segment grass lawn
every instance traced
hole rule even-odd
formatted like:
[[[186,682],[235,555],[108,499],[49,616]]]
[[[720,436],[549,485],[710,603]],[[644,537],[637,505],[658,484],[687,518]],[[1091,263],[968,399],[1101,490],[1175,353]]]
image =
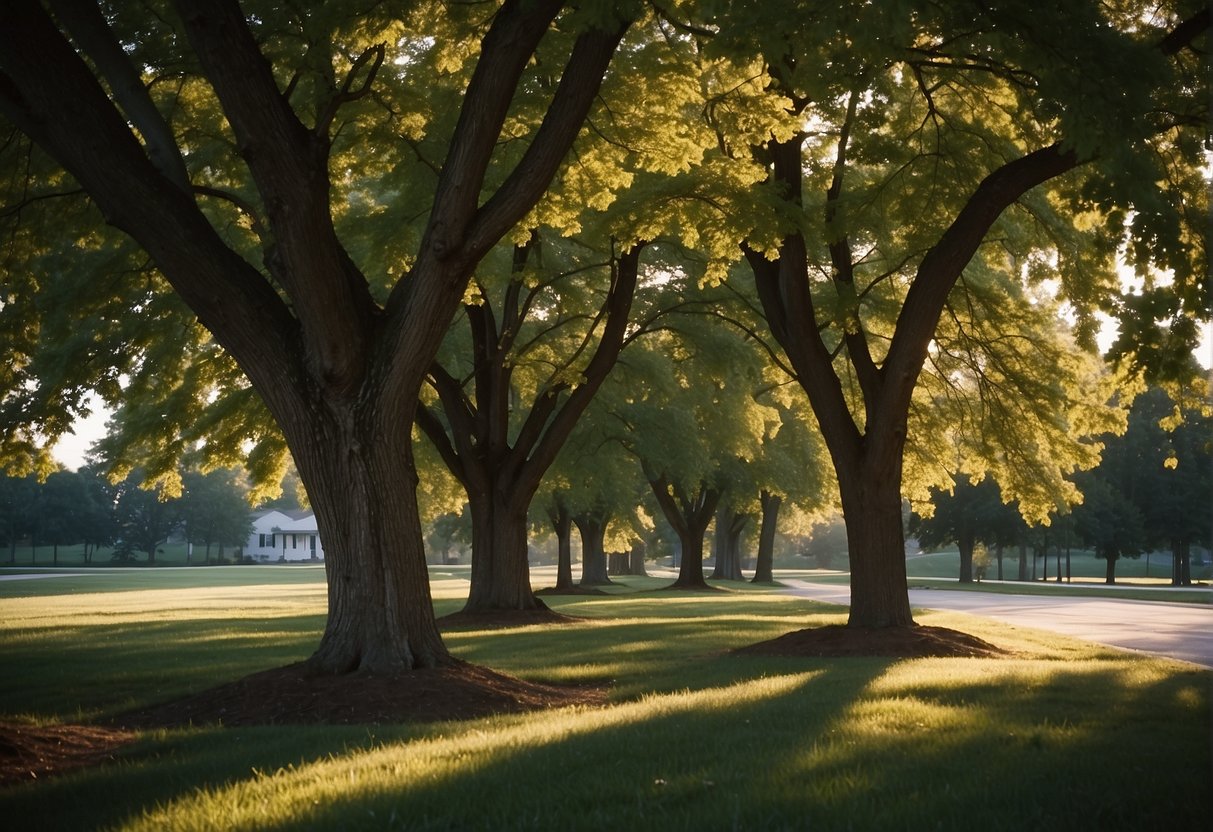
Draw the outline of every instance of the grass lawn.
[[[838,609],[747,586],[709,595],[647,591],[662,585],[655,579],[627,579],[608,595],[546,598],[558,610],[588,619],[579,625],[446,634],[456,656],[526,678],[550,682],[610,684],[611,705],[451,723],[328,727],[199,728],[148,732],[105,765],[0,789],[0,816],[6,829],[398,829],[709,830],[721,829],[1178,830],[1210,828],[1211,757],[1210,672],[957,614],[923,614],[920,622],[964,630],[1015,653],[1007,659],[789,659],[731,655],[728,650],[804,627],[843,621]],[[49,724],[99,719],[303,658],[314,648],[324,621],[323,569],[302,567],[224,567],[202,570],[109,570],[98,576],[0,582],[0,719]],[[466,567],[433,567],[433,589],[439,614],[458,609],[467,590]]]

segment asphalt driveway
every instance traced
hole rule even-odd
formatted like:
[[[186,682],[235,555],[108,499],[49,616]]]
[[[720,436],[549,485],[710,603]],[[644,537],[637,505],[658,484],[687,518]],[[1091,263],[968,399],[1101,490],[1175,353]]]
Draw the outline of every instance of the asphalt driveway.
[[[940,589],[910,589],[909,597],[912,607],[965,612],[983,616],[1017,625],[1047,630],[1098,643],[1165,656],[1213,668],[1213,606],[1103,598],[1014,595]],[[849,587],[783,579],[790,592],[799,596],[849,606]]]

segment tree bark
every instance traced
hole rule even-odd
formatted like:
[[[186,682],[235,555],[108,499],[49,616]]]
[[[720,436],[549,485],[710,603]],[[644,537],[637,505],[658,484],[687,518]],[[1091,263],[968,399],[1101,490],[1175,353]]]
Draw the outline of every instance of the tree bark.
[[[763,490],[760,495],[760,502],[762,514],[758,548],[754,575],[751,583],[773,583],[773,550],[779,512],[782,502],[782,497]]]
[[[870,475],[840,478],[840,492],[847,534],[851,576],[851,604],[847,626],[869,628],[913,625],[907,586],[902,518],[902,506],[899,477],[880,478]]]
[[[960,559],[958,581],[960,583],[973,583],[973,558],[975,543],[975,534],[971,531],[966,531],[959,536],[957,542]]]
[[[607,518],[591,511],[574,516],[573,521],[577,527],[582,541],[582,574],[580,585],[586,587],[608,585],[612,583],[608,575],[607,564],[604,542]]]
[[[488,491],[468,490],[472,530],[472,564],[469,594],[464,610],[470,612],[494,610],[526,610],[547,609],[546,605],[535,596],[530,585],[527,526],[527,513],[530,495],[507,491],[493,486]]]
[[[740,538],[745,526],[748,522],[749,516],[736,511],[730,505],[717,508],[716,517],[716,527],[713,543],[715,562],[711,579],[744,581],[741,564],[740,545]]]
[[[558,500],[555,506],[549,509],[548,515],[550,523],[557,539],[557,576],[555,588],[559,590],[573,589],[571,546],[571,535],[572,521],[568,509]]]
[[[1115,583],[1115,574],[1118,557],[1115,552],[1105,551],[1103,554],[1105,561],[1105,583],[1110,585]]]
[[[647,552],[647,546],[643,540],[637,538],[632,540],[629,553],[628,574],[635,576],[646,576],[647,573],[645,561]]]

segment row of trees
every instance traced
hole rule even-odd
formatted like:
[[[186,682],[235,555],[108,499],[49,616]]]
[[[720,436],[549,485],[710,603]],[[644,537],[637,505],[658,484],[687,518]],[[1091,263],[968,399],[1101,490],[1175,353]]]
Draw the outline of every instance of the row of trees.
[[[5,249],[3,451],[7,463],[37,465],[94,391],[121,410],[118,459],[143,463],[150,483],[173,475],[184,452],[200,452],[210,466],[248,457],[256,482],[271,482],[292,457],[314,505],[328,556],[329,619],[312,667],[327,672],[410,668],[448,662],[429,601],[420,500],[430,497],[412,435],[417,422],[468,496],[476,539],[469,610],[533,608],[518,521],[545,481],[577,489],[602,447],[620,447],[640,463],[648,488],[682,541],[685,585],[703,581],[692,567],[707,523],[724,498],[714,471],[749,459],[745,452],[664,458],[667,443],[641,450],[651,435],[695,436],[723,412],[718,379],[700,377],[712,355],[663,319],[670,307],[696,308],[762,344],[768,366],[748,378],[752,415],[733,427],[751,449],[811,411],[848,526],[855,626],[911,625],[905,579],[901,502],[959,475],[990,475],[1031,520],[1078,498],[1070,473],[1096,464],[1099,450],[1081,439],[1124,424],[1092,350],[1096,311],[1120,317],[1122,367],[1175,375],[1207,305],[1203,147],[1208,100],[1204,45],[1210,12],[1196,2],[1023,4],[729,2],[615,3],[506,0],[499,4],[379,3],[364,11],[335,3],[305,12],[256,0],[101,5],[13,0],[0,8],[0,110],[12,129],[2,147]],[[689,293],[649,315],[636,290],[680,283],[689,288],[721,287],[737,304]],[[638,339],[678,360],[643,371],[649,360],[619,351]],[[1126,297],[1117,272],[1118,254],[1145,277],[1145,291]],[[594,429],[574,430],[602,397],[613,399]],[[572,476],[557,476],[562,453],[587,448]],[[781,495],[759,477],[748,490],[772,506]],[[767,388],[794,393],[788,422]],[[1063,304],[1079,322],[1074,334],[1058,322]],[[701,407],[670,394],[695,388]]]
[[[84,562],[90,563],[98,547],[112,548],[114,560],[129,560],[137,550],[146,553],[148,563],[155,563],[157,549],[172,535],[180,533],[188,543],[203,547],[204,562],[210,562],[212,547],[243,546],[251,528],[245,490],[236,471],[186,472],[182,477],[182,490],[176,495],[142,487],[144,474],[137,470],[114,484],[97,465],[83,466],[79,471],[57,470],[41,481],[36,476],[0,477],[0,544],[8,547],[10,563],[15,561],[18,543],[26,540],[35,559],[38,546],[52,546],[51,564],[59,564],[59,547],[82,544]]]
[[[1035,559],[1044,557],[1046,578],[1050,549],[1058,556],[1056,579],[1062,580],[1061,556],[1067,557],[1064,573],[1068,578],[1070,549],[1081,544],[1106,562],[1106,583],[1114,583],[1117,560],[1124,557],[1136,558],[1151,550],[1167,550],[1171,553],[1172,585],[1191,585],[1191,546],[1209,546],[1213,533],[1213,422],[1206,404],[1186,410],[1157,387],[1134,399],[1125,434],[1102,437],[1104,448],[1099,466],[1073,475],[1083,501],[1064,512],[1051,514],[1049,525],[1029,527],[1015,506],[1004,502],[997,483],[990,480],[958,483],[953,490],[934,494],[930,513],[911,517],[911,527],[925,547],[956,543],[960,554],[960,581],[974,580],[974,552],[979,545],[995,552],[998,579],[1003,578],[1003,550],[1013,546],[1019,548],[1018,580],[1028,579],[1027,549],[1033,550],[1032,573],[1035,577]]]

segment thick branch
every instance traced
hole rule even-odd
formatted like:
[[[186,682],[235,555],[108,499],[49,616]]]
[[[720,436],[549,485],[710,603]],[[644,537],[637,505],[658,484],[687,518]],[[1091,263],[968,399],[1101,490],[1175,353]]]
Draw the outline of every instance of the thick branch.
[[[138,73],[107,24],[99,8],[93,0],[53,0],[50,4],[55,15],[67,28],[72,38],[91,59],[108,82],[115,98],[129,120],[143,136],[149,158],[156,169],[183,191],[188,192],[190,185],[189,176],[170,127],[155,106]]]
[[[866,400],[872,400],[876,397],[880,376],[870,352],[860,313],[859,302],[854,283],[854,261],[844,218],[839,218],[839,204],[842,196],[850,133],[857,109],[858,94],[853,91],[848,100],[846,115],[841,128],[831,184],[827,191],[825,209],[826,229],[830,238],[828,247],[833,268],[835,284],[846,305],[843,335],[851,362]]]
[[[468,235],[467,255],[478,258],[517,222],[545,192],[585,120],[612,57],[629,24],[625,21],[611,31],[591,30],[578,38],[547,112],[534,138],[520,161],[501,186],[478,212]]]
[[[352,396],[365,381],[370,339],[373,335],[375,305],[366,282],[341,245],[333,225],[329,202],[328,139],[307,130],[278,89],[269,63],[261,53],[236,0],[176,0],[189,39],[222,106],[265,206],[265,219],[275,242],[266,255],[266,265],[290,297],[301,326],[311,371],[329,392],[341,397]]]
[[[157,171],[96,79],[35,0],[13,0],[0,4],[0,110],[75,177],[96,202],[109,223],[127,232],[150,254],[168,281],[243,369],[273,410],[295,406],[299,367],[290,367],[295,325],[284,304],[259,273],[222,242],[192,199]]]

